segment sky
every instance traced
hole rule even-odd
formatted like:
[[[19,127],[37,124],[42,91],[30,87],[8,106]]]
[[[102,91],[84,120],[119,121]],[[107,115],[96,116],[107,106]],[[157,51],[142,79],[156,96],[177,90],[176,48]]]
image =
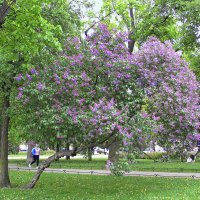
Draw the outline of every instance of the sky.
[[[94,0],[95,4],[94,8],[95,9],[93,10],[98,12],[99,11],[102,4],[102,0]]]

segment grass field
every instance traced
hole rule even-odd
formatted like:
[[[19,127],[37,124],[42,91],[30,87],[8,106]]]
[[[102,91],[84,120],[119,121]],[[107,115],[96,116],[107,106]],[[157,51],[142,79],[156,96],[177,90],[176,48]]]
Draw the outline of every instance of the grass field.
[[[196,200],[200,199],[200,180],[191,179],[173,178],[143,177],[124,177],[106,176],[84,175],[55,174],[53,173],[43,173],[38,183],[35,188],[31,190],[27,190],[16,188],[23,185],[29,181],[33,174],[30,172],[16,172],[12,171],[10,174],[11,180],[15,188],[7,189],[0,189],[0,199],[5,200],[35,200],[33,199],[42,200],[111,200],[179,200]]]
[[[174,160],[169,162],[154,162],[153,160],[147,159],[138,159],[136,163],[130,165],[131,170],[142,171],[156,171],[177,172],[200,172],[200,160],[198,160],[194,163],[190,163],[182,162]],[[59,168],[78,169],[89,169],[93,170],[98,169],[106,169],[106,158],[97,158],[92,160],[94,161],[91,162],[83,158],[77,158],[79,159],[74,159],[68,160],[62,159],[53,163],[52,163],[51,167],[54,168]],[[9,160],[10,165],[11,164],[16,164],[19,166],[27,166],[25,157],[24,159],[13,159]],[[41,158],[41,162],[43,161]]]

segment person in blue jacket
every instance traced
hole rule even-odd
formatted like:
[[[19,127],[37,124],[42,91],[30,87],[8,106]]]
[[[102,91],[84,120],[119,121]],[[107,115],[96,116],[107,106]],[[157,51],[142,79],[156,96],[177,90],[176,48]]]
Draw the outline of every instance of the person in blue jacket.
[[[30,168],[32,164],[36,162],[37,166],[38,169],[39,162],[40,150],[39,145],[36,145],[32,150],[31,152],[33,157],[33,160],[29,165]]]

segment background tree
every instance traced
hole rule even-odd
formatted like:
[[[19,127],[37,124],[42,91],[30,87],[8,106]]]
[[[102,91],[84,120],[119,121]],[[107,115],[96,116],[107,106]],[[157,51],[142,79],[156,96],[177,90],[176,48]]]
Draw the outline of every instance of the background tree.
[[[101,11],[102,14],[106,13],[110,13],[111,17],[105,19],[105,23],[107,23],[120,29],[126,29],[129,33],[129,52],[132,53],[134,46],[138,47],[145,41],[146,41],[149,36],[154,35],[162,41],[169,40],[175,40],[177,36],[176,20],[172,14],[171,15],[172,11],[166,7],[167,3],[164,1],[151,1],[149,0],[143,1],[128,0],[124,1],[118,0],[116,1],[111,0],[107,1],[103,1],[103,5]]]
[[[133,52],[133,46],[140,47],[142,43],[146,41],[149,36],[153,36],[159,38],[163,42],[167,40],[170,40],[174,46],[175,50],[177,51],[181,50],[185,59],[190,63],[190,67],[196,74],[199,78],[199,68],[200,70],[199,61],[199,33],[200,15],[199,11],[200,7],[200,2],[197,0],[154,0],[156,1],[148,0],[141,1],[129,0],[124,1],[118,0],[105,0],[102,5],[100,16],[110,16],[101,19],[107,24],[112,27],[114,26],[122,30],[126,29],[129,33],[129,52]]]

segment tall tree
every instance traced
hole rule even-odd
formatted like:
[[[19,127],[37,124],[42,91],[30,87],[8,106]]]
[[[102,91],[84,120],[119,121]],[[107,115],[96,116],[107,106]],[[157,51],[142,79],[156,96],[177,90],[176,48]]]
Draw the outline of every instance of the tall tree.
[[[2,97],[1,120],[0,154],[0,187],[9,187],[10,183],[8,173],[8,153],[7,149],[8,141],[8,134],[10,117],[8,111],[10,107],[11,100],[10,97],[12,90],[16,87],[14,79],[17,73],[25,72],[32,64],[49,62],[52,56],[56,54],[56,51],[60,51],[62,46],[61,43],[64,35],[61,29],[66,30],[66,23],[69,24],[71,29],[76,23],[72,23],[67,19],[73,11],[73,8],[71,11],[68,3],[61,0],[57,1],[51,0],[43,1],[37,0],[31,1],[20,0],[18,1],[3,1],[0,7],[0,21],[1,25],[0,34],[0,61],[1,65],[0,76],[1,93]],[[58,16],[58,10],[60,10],[59,14],[60,18],[55,18],[59,21],[53,20],[49,20],[50,16],[53,18]],[[59,24],[62,17],[66,22],[62,24]],[[46,11],[48,7],[49,12]],[[61,26],[64,24],[65,28]],[[56,5],[60,5],[57,8]]]
[[[103,1],[102,12],[103,15],[109,14],[109,18],[105,18],[104,21],[111,26],[115,26],[118,28],[126,28],[129,33],[129,53],[133,50],[134,45],[140,46],[150,36],[154,36],[158,38],[163,42],[167,40],[171,41],[176,51],[181,50],[185,59],[189,62],[191,67],[198,76],[200,70],[199,61],[199,54],[200,36],[199,32],[200,16],[200,2],[197,0],[148,0],[141,1],[133,0],[128,0],[124,1],[120,0],[107,0]]]
[[[128,44],[130,53],[132,52],[135,45],[138,47],[145,41],[146,41],[149,36],[154,35],[162,41],[168,40],[172,40],[176,39],[177,35],[176,20],[172,14],[172,9],[168,9],[168,3],[164,1],[158,1],[160,0],[155,1],[149,0],[140,1],[134,0],[115,0],[117,1],[110,0],[103,1],[103,5],[100,13],[104,14],[110,13],[111,17],[104,19],[105,23],[110,24],[110,26],[114,26],[120,29],[126,29],[129,34],[129,40]]]

